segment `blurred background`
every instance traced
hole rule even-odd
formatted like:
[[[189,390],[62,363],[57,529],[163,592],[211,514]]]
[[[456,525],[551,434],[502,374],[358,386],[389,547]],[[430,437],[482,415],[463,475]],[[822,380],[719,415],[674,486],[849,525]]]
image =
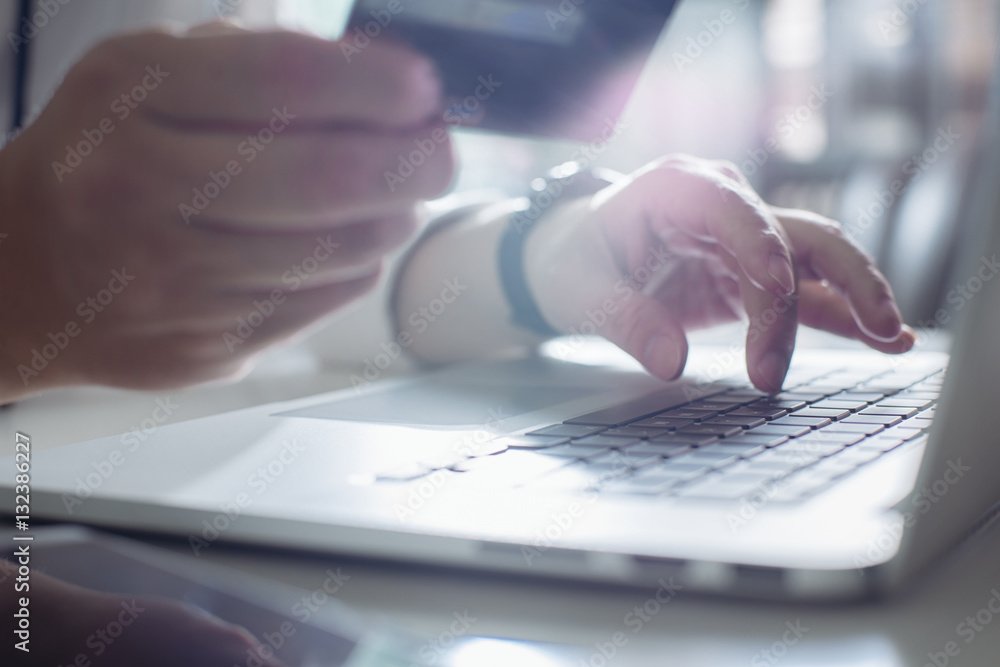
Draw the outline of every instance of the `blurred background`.
[[[660,41],[623,118],[623,130],[597,162],[626,173],[663,154],[681,152],[733,161],[770,203],[811,209],[841,221],[851,235],[876,257],[893,284],[908,323],[925,326],[944,324],[934,317],[949,292],[963,278],[956,267],[956,244],[970,232],[962,191],[977,156],[978,131],[994,56],[998,7],[996,0],[683,0]],[[530,180],[574,155],[576,143],[499,137],[473,131],[458,132],[461,166],[457,190],[490,189],[520,195]],[[336,38],[342,31],[351,3],[347,0],[281,0],[276,19],[285,25]],[[212,0],[223,8],[243,5],[237,0]],[[727,10],[736,19],[722,25],[718,20]]]

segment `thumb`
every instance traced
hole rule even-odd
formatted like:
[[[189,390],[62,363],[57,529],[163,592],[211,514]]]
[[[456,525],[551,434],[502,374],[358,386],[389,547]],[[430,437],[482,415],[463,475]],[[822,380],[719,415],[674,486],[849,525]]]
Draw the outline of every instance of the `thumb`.
[[[635,358],[652,374],[664,380],[672,380],[680,376],[685,366],[688,349],[684,330],[675,322],[667,308],[657,300],[640,292],[634,292],[630,299],[625,300],[606,326],[605,337]]]

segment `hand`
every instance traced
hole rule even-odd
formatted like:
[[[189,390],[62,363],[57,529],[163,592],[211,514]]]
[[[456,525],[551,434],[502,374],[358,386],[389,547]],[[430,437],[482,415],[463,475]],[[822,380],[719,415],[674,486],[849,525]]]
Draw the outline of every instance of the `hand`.
[[[552,212],[527,241],[526,258],[528,278],[544,316],[562,331],[586,329],[587,322],[662,379],[674,379],[683,371],[687,354],[686,331],[746,318],[750,320],[746,352],[748,372],[753,384],[766,392],[779,392],[793,352],[798,323],[857,339],[887,354],[911,350],[916,336],[903,322],[890,287],[870,257],[845,236],[838,223],[807,212],[773,207],[763,203],[733,164],[674,155],[655,161],[590,199],[572,202]]]
[[[262,667],[282,667],[282,663],[274,657],[270,646],[264,646],[245,629],[228,623],[197,608],[164,599],[124,597],[78,587],[39,573],[31,575],[31,623],[30,652],[26,653],[14,647],[15,640],[5,642],[0,654],[6,664],[46,667],[85,664],[113,667],[197,665],[201,667],[230,667],[235,664],[246,664],[251,654]],[[15,597],[8,596],[0,607],[8,618],[15,610]],[[0,559],[0,573],[9,577],[16,575],[17,567]]]
[[[349,63],[337,43],[289,32],[252,33],[230,27],[180,35],[150,32],[111,39],[94,48],[73,68],[37,120],[0,153],[0,202],[5,210],[0,278],[5,294],[0,307],[0,400],[66,384],[93,383],[139,388],[166,388],[239,373],[252,355],[361,295],[376,283],[384,255],[404,241],[416,228],[415,202],[439,194],[450,182],[453,167],[450,140],[440,122],[440,84],[430,62],[400,47],[375,41]],[[404,171],[399,165],[423,145],[419,166]]]

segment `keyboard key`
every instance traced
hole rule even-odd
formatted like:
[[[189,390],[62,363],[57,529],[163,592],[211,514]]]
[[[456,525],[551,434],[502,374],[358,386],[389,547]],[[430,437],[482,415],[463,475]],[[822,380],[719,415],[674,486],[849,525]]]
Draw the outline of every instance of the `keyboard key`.
[[[678,462],[674,459],[668,459],[664,463],[651,467],[641,469],[636,471],[631,479],[640,480],[659,480],[673,484],[695,478],[711,472],[712,468],[703,462],[699,463]]]
[[[765,398],[748,405],[751,407],[759,407],[778,408],[783,409],[789,412],[806,407],[806,402],[799,400],[781,400],[773,398]]]
[[[601,486],[600,492],[613,494],[647,496],[656,496],[660,495],[681,481],[679,477],[669,478],[640,478],[634,476],[619,480],[615,480]]]
[[[781,455],[788,455],[797,454],[801,452],[810,455],[815,455],[819,457],[823,457],[831,455],[844,449],[846,446],[838,442],[824,442],[810,441],[802,439],[795,439],[771,449],[770,452],[776,452]]]
[[[508,487],[566,465],[570,461],[563,457],[543,456],[540,451],[518,451],[512,450],[498,456],[484,457],[466,460],[453,467],[454,471],[477,476],[476,480],[488,485]]]
[[[768,435],[758,434],[757,429],[750,432],[734,436],[725,440],[725,443],[733,445],[759,445],[767,448],[776,446],[789,439],[788,435]]]
[[[494,443],[504,444],[508,449],[540,449],[564,443],[569,441],[568,437],[523,436],[522,436],[507,436],[489,442]]]
[[[663,418],[688,419],[697,421],[710,419],[718,416],[719,412],[715,410],[699,410],[685,407],[683,408],[673,409],[662,413],[656,416]]]
[[[774,395],[774,398],[778,400],[799,401],[807,403],[813,403],[822,400],[828,395],[824,393],[819,393],[792,391],[782,392]]]
[[[822,429],[821,433],[854,433],[866,435],[871,435],[883,430],[886,426],[876,423],[845,423],[846,419],[834,423]]]
[[[663,457],[658,454],[648,454],[629,452],[615,451],[586,461],[588,465],[594,465],[611,466],[616,464],[630,468],[640,468],[655,464],[661,461]]]
[[[884,398],[886,394],[875,392],[846,391],[828,397],[832,400],[861,401],[867,403],[876,403]]]
[[[704,460],[683,460],[683,456],[675,458],[667,459],[662,464],[637,471],[635,476],[659,475],[677,478],[681,480],[690,480],[709,473],[713,470],[713,462]]]
[[[892,450],[905,442],[905,440],[899,437],[884,436],[880,435],[866,439],[861,443],[857,445],[857,449],[876,451],[882,453]]]
[[[578,439],[574,439],[570,444],[574,446],[582,447],[623,448],[641,441],[641,438],[631,437],[616,437],[599,434]]]
[[[783,408],[760,406],[744,406],[728,414],[727,416],[747,416],[760,417],[768,420],[784,416],[789,413]]]
[[[893,396],[882,400],[875,404],[879,407],[911,407],[919,410],[923,410],[933,405],[934,401],[930,399],[909,398]]]
[[[761,417],[743,416],[735,415],[731,413],[703,422],[707,425],[724,425],[739,426],[742,428],[751,428],[755,426],[763,425],[767,421]]]
[[[644,441],[641,443],[630,447],[621,453],[627,456],[634,457],[648,456],[671,457],[692,451],[694,449],[689,445],[659,443],[654,441]]]
[[[852,411],[841,409],[822,409],[812,406],[792,412],[790,416],[795,417],[802,417],[828,419],[834,421],[841,419],[850,415]]]
[[[783,436],[792,438],[803,435],[811,431],[811,427],[805,426],[783,425],[775,425],[773,421],[766,424],[747,431],[747,435]]]
[[[687,433],[685,434],[677,433],[657,437],[650,440],[651,443],[658,444],[662,444],[685,445],[695,447],[708,445],[718,440],[719,436],[702,434],[693,434]]]
[[[897,416],[887,415],[867,415],[858,413],[837,422],[847,424],[880,424],[884,426],[890,426],[900,422],[901,418]]]
[[[940,398],[940,391],[919,391],[913,390],[911,391],[902,392],[898,398],[915,399],[921,399],[935,401]]]
[[[573,438],[596,434],[606,429],[604,427],[583,425],[565,424],[558,424],[529,432],[525,435],[532,436],[547,436]]]
[[[639,439],[647,439],[658,436],[668,434],[671,430],[667,428],[641,427],[633,425],[617,427],[604,432],[600,435],[604,436],[627,437]]]
[[[863,448],[850,448],[842,451],[830,457],[830,459],[837,463],[846,465],[848,463],[860,465],[870,462],[882,455],[882,452]]]
[[[683,394],[675,389],[656,392],[626,403],[586,414],[565,421],[566,424],[617,426],[649,417],[684,403]]]
[[[680,436],[691,435],[713,435],[721,438],[738,434],[742,432],[743,428],[739,426],[733,426],[721,424],[703,424],[690,426],[678,431],[676,435]]]
[[[735,409],[745,404],[738,399],[725,400],[719,397],[719,400],[711,401],[704,399],[692,402],[684,406],[683,409],[693,410],[716,411],[721,413]]]
[[[925,430],[930,428],[932,424],[932,420],[924,418],[918,416],[908,419],[905,424],[908,427],[913,427],[923,429]]]
[[[707,449],[696,449],[689,453],[685,454],[666,460],[666,464],[671,465],[675,463],[697,463],[719,468],[732,464],[739,460],[739,456],[730,452],[718,451],[709,451]]]
[[[858,443],[867,436],[862,433],[836,432],[830,432],[826,429],[821,429],[798,438],[795,442],[806,443],[833,444],[845,447]]]
[[[910,427],[910,419],[896,426],[887,429],[881,433],[878,433],[879,437],[898,437],[904,440],[909,440],[918,437],[923,433],[922,429]]]
[[[832,422],[829,418],[813,417],[796,417],[794,414],[773,420],[767,425],[799,426],[813,429],[828,425]]]
[[[868,406],[867,401],[851,400],[845,400],[825,399],[809,406],[812,408],[839,410],[845,410],[852,412],[861,410]]]
[[[727,474],[723,472],[710,475],[691,483],[678,488],[673,495],[684,498],[699,498],[725,500],[734,500],[748,496],[761,491],[768,483],[772,483],[771,477],[767,473],[755,474]]]
[[[910,417],[917,414],[917,409],[912,407],[885,407],[877,404],[858,412],[862,415],[893,415],[905,418]]]
[[[743,392],[728,392],[705,398],[700,402],[710,404],[716,403],[727,405],[745,405],[766,396],[763,392],[749,391]]]
[[[736,456],[740,458],[749,458],[764,452],[766,448],[762,445],[755,445],[747,443],[735,444],[730,444],[728,440],[697,449],[695,453],[699,455],[705,453],[723,453]]]
[[[581,459],[595,457],[612,451],[607,447],[599,447],[583,446],[572,443],[567,444],[563,444],[540,450],[531,450],[531,453],[541,455],[563,458],[577,458]]]
[[[671,431],[675,431],[695,423],[694,419],[684,419],[655,416],[650,418],[638,421],[631,424],[627,427],[652,428],[667,429]]]

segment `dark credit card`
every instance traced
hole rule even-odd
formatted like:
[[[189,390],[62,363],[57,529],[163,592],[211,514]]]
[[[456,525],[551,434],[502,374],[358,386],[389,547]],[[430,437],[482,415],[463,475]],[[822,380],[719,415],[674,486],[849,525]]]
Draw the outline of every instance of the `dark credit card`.
[[[363,57],[363,51],[376,39],[400,40],[433,58],[441,73],[449,106],[444,116],[447,123],[506,133],[570,139],[589,142],[608,137],[627,102],[642,69],[678,0],[360,0],[355,0],[342,48],[349,59]]]

